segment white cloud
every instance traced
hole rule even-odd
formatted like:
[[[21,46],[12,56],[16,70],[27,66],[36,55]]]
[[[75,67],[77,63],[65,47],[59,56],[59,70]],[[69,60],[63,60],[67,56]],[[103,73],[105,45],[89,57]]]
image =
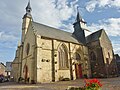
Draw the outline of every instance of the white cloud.
[[[73,32],[74,30],[72,23],[68,23],[67,25],[63,24],[62,25],[61,29],[68,32]]]
[[[119,11],[120,7],[120,0],[90,0],[88,3],[87,1],[86,8],[89,12],[93,12],[94,11],[96,7],[104,8],[109,7],[116,7]]]
[[[120,0],[112,0],[112,2],[111,2],[113,6],[120,8]]]
[[[91,0],[93,1],[89,1],[86,6],[86,8],[89,12],[93,12],[97,4],[97,1],[95,0]]]
[[[0,39],[2,36],[3,32],[0,32]]]
[[[89,27],[89,28],[91,31],[95,31],[103,28],[104,29],[105,29],[108,35],[111,36],[120,36],[120,18],[110,18],[106,20],[106,19],[101,20],[97,23],[99,24],[96,24],[92,23]]]
[[[118,36],[116,37],[112,37],[111,40],[112,38],[112,43],[114,50],[115,54],[119,54],[120,56],[120,37]]]
[[[118,44],[116,43],[115,45],[114,43],[112,44],[114,49],[115,54],[119,54],[120,56],[120,43]]]
[[[33,11],[33,19],[38,22],[54,27],[58,28],[62,26],[63,25],[63,21],[65,21],[69,19],[73,16],[74,16],[75,13],[73,12],[75,12],[74,7],[76,7],[77,3],[78,0],[73,0],[75,1],[68,2],[68,0],[45,0],[41,2],[43,3],[39,3],[38,4],[39,0],[35,0],[35,2],[32,2],[32,6],[33,10],[32,13]]]
[[[9,48],[7,49],[14,48],[14,50],[17,46],[17,44],[16,43],[20,40],[19,37],[18,37],[13,34],[2,32],[0,32],[0,47],[3,48]]]
[[[0,42],[3,41],[14,41],[18,39],[16,36],[6,33],[2,32],[0,32]]]

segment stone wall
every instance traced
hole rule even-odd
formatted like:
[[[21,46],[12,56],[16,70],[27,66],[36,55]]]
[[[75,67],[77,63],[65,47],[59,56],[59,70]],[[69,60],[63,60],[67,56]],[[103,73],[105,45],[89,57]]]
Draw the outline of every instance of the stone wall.
[[[89,44],[87,45],[89,49],[89,56],[90,58],[91,56],[91,52],[94,52],[96,59],[97,60],[93,62],[92,60],[91,62],[91,57],[90,59],[91,67],[94,67],[94,70],[92,70],[92,77],[112,77],[111,73],[112,74],[113,73],[114,75],[113,76],[115,75],[116,69],[115,61],[113,55],[114,55],[112,45],[106,33],[103,31],[101,34],[100,38],[98,40],[90,42],[91,43],[87,43]]]
[[[35,44],[35,35],[33,30],[32,29],[31,24],[30,27],[29,27],[24,40],[23,47],[23,51],[21,52],[22,56],[22,68],[21,73],[23,78],[25,78],[25,70],[24,69],[26,65],[28,69],[27,76],[28,77],[30,82],[35,82],[36,77],[36,73],[35,68],[36,68],[35,61],[35,57],[34,52],[35,54],[35,47],[36,49]]]
[[[90,73],[89,60],[88,55],[88,51],[87,47],[83,46],[79,44],[75,44],[73,43],[67,42],[56,40],[51,39],[43,37],[41,38],[39,37],[41,36],[37,37],[37,82],[52,82],[53,79],[55,79],[55,81],[59,81],[62,78],[67,78],[71,79],[71,73],[74,80],[75,78],[76,80],[75,67],[75,63],[81,63],[82,65],[82,69],[83,69],[82,71],[83,77],[86,73],[89,78]],[[66,46],[68,55],[69,64],[69,68],[64,70],[63,70],[59,68],[58,51],[59,47],[63,44]],[[75,62],[74,58],[73,57],[75,53],[75,52],[79,52],[81,57],[81,61],[77,62]],[[71,59],[72,63],[70,65],[70,61]],[[54,63],[53,61],[54,59]],[[54,66],[54,70],[53,68]],[[70,68],[71,66],[71,70]]]

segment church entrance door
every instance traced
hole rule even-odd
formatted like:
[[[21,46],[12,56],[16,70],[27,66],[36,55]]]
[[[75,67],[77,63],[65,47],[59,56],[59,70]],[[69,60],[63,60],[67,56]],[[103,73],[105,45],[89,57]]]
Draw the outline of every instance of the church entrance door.
[[[28,78],[28,66],[26,64],[24,67],[23,73],[24,71],[24,73],[25,83]]]
[[[75,64],[75,68],[76,76],[77,79],[82,78],[82,69],[81,64]]]

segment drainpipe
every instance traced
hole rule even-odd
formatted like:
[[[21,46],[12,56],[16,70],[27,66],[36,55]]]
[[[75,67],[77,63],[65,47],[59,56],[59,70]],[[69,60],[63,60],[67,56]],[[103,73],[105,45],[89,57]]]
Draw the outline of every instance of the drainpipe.
[[[52,81],[55,82],[55,65],[54,61],[55,63],[54,54],[54,40],[52,40],[52,67],[51,65],[52,69]]]
[[[35,41],[34,54],[34,60],[35,64],[34,62],[35,67],[34,65],[34,73],[35,71],[34,75],[35,74],[33,78],[34,78],[36,84],[37,82],[37,35],[35,34],[34,33],[35,37]]]
[[[20,72],[20,78],[22,75],[22,65],[23,53],[23,47],[24,43],[22,41],[21,49],[22,47],[21,54],[21,61]]]
[[[70,64],[70,77],[72,81],[73,79],[73,75],[72,66],[72,62],[71,53],[70,46],[70,42],[69,44],[69,52]]]

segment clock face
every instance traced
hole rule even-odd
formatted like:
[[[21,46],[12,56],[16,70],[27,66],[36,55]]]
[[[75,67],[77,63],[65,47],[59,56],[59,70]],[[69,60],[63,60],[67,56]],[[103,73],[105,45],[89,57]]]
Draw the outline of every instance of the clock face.
[[[30,45],[31,44],[27,43],[26,48],[26,53],[28,56],[30,49]]]

